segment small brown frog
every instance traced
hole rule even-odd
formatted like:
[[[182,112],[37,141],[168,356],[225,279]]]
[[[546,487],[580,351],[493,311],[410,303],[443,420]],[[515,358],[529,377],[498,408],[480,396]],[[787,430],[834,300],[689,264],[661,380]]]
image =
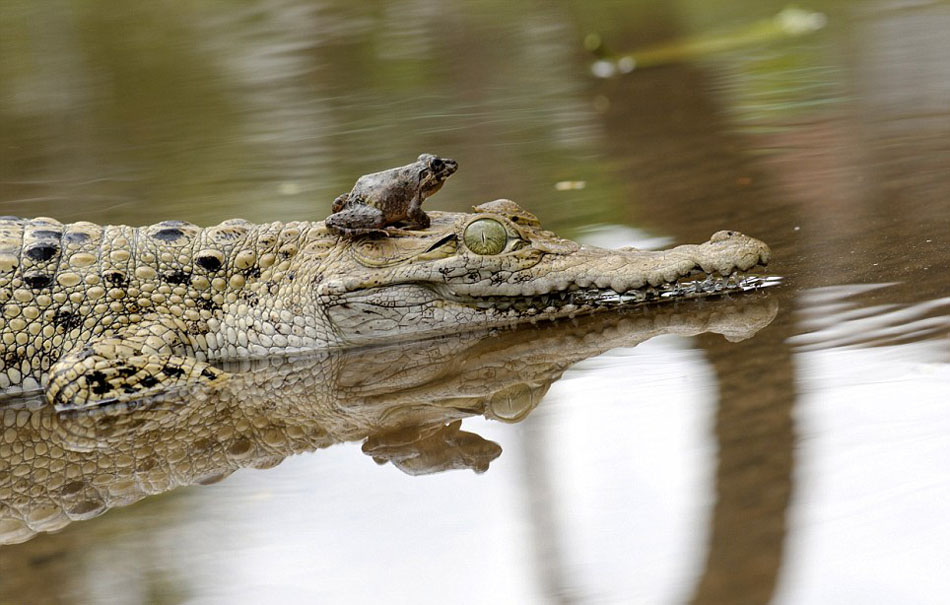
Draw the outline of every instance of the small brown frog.
[[[430,220],[421,207],[424,200],[438,191],[448,177],[456,171],[458,166],[457,161],[428,154],[423,154],[412,164],[362,176],[356,182],[352,190],[337,197],[332,206],[332,214],[324,221],[328,228],[344,235],[354,235],[373,232],[386,232],[384,228],[400,221],[407,221],[410,228],[424,229],[429,226]]]

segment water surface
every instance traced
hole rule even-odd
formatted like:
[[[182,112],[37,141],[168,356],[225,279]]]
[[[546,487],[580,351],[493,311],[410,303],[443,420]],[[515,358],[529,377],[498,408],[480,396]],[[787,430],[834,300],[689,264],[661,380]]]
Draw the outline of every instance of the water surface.
[[[439,357],[388,351],[366,359],[318,359],[308,375],[342,411],[410,409],[447,433],[398,434],[332,430],[316,415],[279,417],[280,435],[258,431],[255,449],[215,451],[213,438],[183,455],[222,472],[163,483],[127,482],[112,500],[78,498],[53,533],[26,531],[0,550],[0,603],[473,602],[712,603],[945,602],[950,531],[942,503],[949,498],[950,395],[950,170],[950,6],[944,2],[823,2],[824,27],[808,35],[744,42],[743,31],[785,8],[778,2],[683,2],[441,3],[418,0],[372,5],[294,0],[138,4],[120,11],[69,0],[42,3],[7,0],[0,12],[0,213],[139,225],[174,218],[207,225],[237,216],[256,221],[319,219],[357,175],[408,162],[424,150],[456,158],[461,169],[426,207],[459,211],[500,196],[514,199],[563,236],[605,245],[692,243],[728,227],[768,241],[783,285],[739,307],[717,300],[563,328],[533,328],[495,340],[447,340]],[[731,40],[728,48],[609,78],[596,78],[584,40],[594,31],[615,54],[708,37]],[[68,426],[77,457],[104,445],[123,447],[121,420]],[[154,445],[186,433],[157,415]],[[161,466],[186,459],[170,451],[155,459]],[[102,476],[103,486],[126,471],[117,465]],[[403,377],[385,371],[401,365],[411,368]]]

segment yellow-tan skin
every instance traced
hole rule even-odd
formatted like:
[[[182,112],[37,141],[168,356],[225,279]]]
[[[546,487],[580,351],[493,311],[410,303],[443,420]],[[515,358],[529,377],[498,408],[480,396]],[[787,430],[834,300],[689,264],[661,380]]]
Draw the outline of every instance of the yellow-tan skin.
[[[48,218],[0,220],[0,392],[12,393],[40,389],[57,409],[74,409],[145,398],[181,386],[213,389],[229,375],[212,364],[225,360],[267,358],[301,351],[367,345],[427,337],[471,329],[574,316],[622,305],[658,301],[676,293],[677,280],[699,272],[724,276],[767,263],[770,253],[765,243],[735,232],[719,232],[704,244],[680,246],[667,251],[609,250],[579,245],[542,229],[536,217],[507,199],[478,205],[473,213],[430,213],[430,228],[383,237],[373,234],[347,238],[331,233],[323,222],[253,224],[234,219],[206,229],[175,220],[138,228],[81,223],[63,224]]]

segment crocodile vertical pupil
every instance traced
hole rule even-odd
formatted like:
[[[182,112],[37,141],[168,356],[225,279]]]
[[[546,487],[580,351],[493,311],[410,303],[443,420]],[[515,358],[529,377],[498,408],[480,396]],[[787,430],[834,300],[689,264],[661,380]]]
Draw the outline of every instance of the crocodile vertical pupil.
[[[508,235],[504,226],[496,220],[490,219],[479,219],[469,224],[464,231],[463,240],[466,246],[473,252],[480,255],[495,255],[500,253],[506,248]]]

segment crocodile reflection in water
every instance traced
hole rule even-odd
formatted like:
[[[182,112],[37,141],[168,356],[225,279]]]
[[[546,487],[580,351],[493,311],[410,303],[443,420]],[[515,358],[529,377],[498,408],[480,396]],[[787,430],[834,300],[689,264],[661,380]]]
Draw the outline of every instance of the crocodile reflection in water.
[[[243,467],[268,468],[288,456],[348,441],[364,441],[363,451],[379,462],[389,461],[408,474],[422,474],[460,467],[483,471],[501,452],[499,445],[458,429],[460,419],[476,415],[508,422],[522,421],[538,404],[549,387],[572,364],[615,347],[632,346],[661,334],[721,333],[731,340],[746,339],[771,322],[778,309],[768,296],[752,295],[710,304],[699,302],[583,318],[570,322],[489,332],[469,332],[411,344],[321,353],[299,358],[264,360],[230,368],[234,376],[221,391],[183,389],[152,402],[111,406],[84,412],[55,413],[41,398],[22,400],[0,412],[4,427],[0,449],[0,543],[23,542],[39,532],[56,530],[69,524],[180,486],[214,482]]]

